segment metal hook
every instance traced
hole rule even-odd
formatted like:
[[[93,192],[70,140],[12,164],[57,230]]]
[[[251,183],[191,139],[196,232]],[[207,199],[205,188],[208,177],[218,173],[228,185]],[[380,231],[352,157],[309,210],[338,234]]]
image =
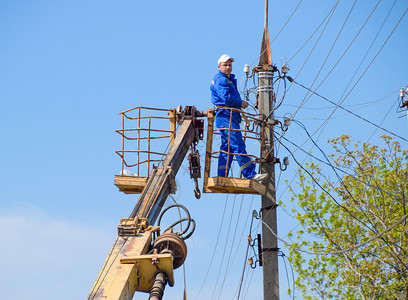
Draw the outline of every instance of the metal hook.
[[[200,199],[201,197],[201,192],[198,185],[198,179],[196,178],[194,178],[195,186],[194,194],[196,198],[196,199]]]

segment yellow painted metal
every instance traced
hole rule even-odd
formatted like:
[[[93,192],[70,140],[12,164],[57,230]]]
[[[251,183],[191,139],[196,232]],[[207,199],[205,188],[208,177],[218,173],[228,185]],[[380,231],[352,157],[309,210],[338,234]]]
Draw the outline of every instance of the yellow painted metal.
[[[145,292],[149,292],[154,282],[155,276],[158,272],[162,272],[166,274],[167,279],[170,286],[174,286],[173,258],[171,254],[153,254],[151,255],[144,255],[129,257],[131,256],[125,256],[120,260],[122,264],[131,264],[135,266],[137,275],[137,280],[135,285],[137,291]]]
[[[170,126],[170,146],[172,145],[175,139],[176,135],[176,113],[175,109],[171,109],[169,110]]]
[[[159,227],[148,226],[148,220],[145,218],[127,218],[121,220],[119,227],[124,232],[134,232],[134,235],[119,235],[116,240],[94,285],[87,299],[126,300],[131,300],[136,291],[143,292],[149,292],[153,284],[157,273],[161,272],[165,273],[170,286],[174,286],[173,258],[170,253],[164,254],[146,254],[149,250],[152,240],[152,233],[158,231]]]
[[[203,193],[223,193],[246,194],[254,194],[265,195],[266,187],[262,184],[257,181],[249,179],[238,178],[224,177],[210,177],[211,165],[212,152],[213,136],[214,131],[213,127],[214,123],[214,110],[210,109],[207,114],[208,121],[207,136],[206,153],[204,174],[203,187]]]
[[[212,191],[208,189],[208,179],[210,175],[211,167],[211,156],[213,140],[213,135],[214,113],[214,109],[209,109],[207,115],[208,120],[207,131],[206,153],[205,162],[204,174],[203,185],[203,192],[210,192]]]
[[[257,194],[264,195],[266,190],[265,186],[257,181],[249,179],[236,178],[222,177],[209,177],[207,185],[205,192],[220,193],[248,194]]]
[[[136,290],[137,285],[136,285],[138,274],[137,269],[135,264],[124,264],[120,262],[120,259],[124,257],[133,257],[147,253],[152,240],[152,235],[150,231],[146,231],[135,236],[118,236],[100,272],[88,297],[88,300],[100,299],[115,300],[131,300]]]
[[[148,231],[153,232],[161,229],[157,227],[148,226],[148,219],[146,218],[141,218],[137,217],[135,218],[124,218],[120,220],[120,224],[118,227],[118,234],[122,236],[136,235],[140,233],[141,232]]]
[[[118,187],[120,191],[126,194],[139,194],[142,192],[146,185],[148,177],[144,177],[126,176],[115,175],[114,180],[114,184]]]

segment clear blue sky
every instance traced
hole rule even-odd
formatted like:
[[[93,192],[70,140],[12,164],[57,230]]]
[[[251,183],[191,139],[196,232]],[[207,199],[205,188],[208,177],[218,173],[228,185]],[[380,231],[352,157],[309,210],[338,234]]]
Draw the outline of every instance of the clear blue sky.
[[[193,105],[202,110],[210,109],[209,84],[217,69],[217,58],[226,52],[235,58],[234,71],[240,83],[244,64],[256,64],[264,25],[264,1],[209,0],[205,1],[111,1],[101,0],[77,1],[18,0],[0,2],[0,132],[1,136],[0,243],[0,299],[85,299],[116,237],[116,227],[120,219],[128,216],[138,197],[121,194],[113,184],[113,176],[120,171],[120,159],[114,152],[120,148],[120,137],[114,131],[121,126],[119,112],[138,106],[174,108],[178,105]],[[401,22],[378,55],[353,89],[349,92],[381,47],[407,7],[406,1],[382,1],[347,52],[316,92],[337,103],[345,92],[347,96],[340,105],[406,139],[408,127],[406,116],[397,110],[398,89],[408,84],[407,35],[407,15]],[[192,194],[193,185],[185,171],[178,178],[178,201],[186,205],[197,222],[197,231],[188,243],[189,252],[186,264],[187,288],[190,299],[233,299],[241,274],[249,225],[245,222],[252,209],[259,209],[259,197],[215,195],[205,195],[197,201]],[[317,87],[348,46],[374,6],[376,1],[356,3],[330,55],[326,58],[354,2],[341,0],[317,44],[324,24],[295,57],[291,58],[321,23],[336,1],[304,0],[272,45],[272,56],[277,68],[289,60],[290,75],[303,85]],[[376,143],[383,131],[339,109],[330,118],[325,127],[320,127],[333,111],[333,105],[316,96],[307,99],[305,90],[293,84],[289,89],[282,105],[276,113],[277,118],[295,113],[294,118],[302,122],[310,133],[316,132],[313,139],[329,154],[325,141],[343,134],[349,134],[359,141]],[[269,28],[271,40],[278,34],[299,2],[295,1],[269,1]],[[318,152],[307,139],[305,131],[293,123],[284,136],[307,151]],[[244,288],[247,299],[260,299],[262,294],[261,267],[247,273],[253,276],[249,286]],[[278,207],[278,234],[283,237],[298,224]],[[287,202],[289,198],[283,180],[293,178],[295,167],[293,163],[284,173],[278,174],[278,198]],[[226,200],[228,206],[222,227],[221,238],[203,290],[198,294],[212,256]],[[181,299],[183,290],[182,270],[176,270],[176,287],[166,289],[166,299]],[[225,277],[226,256],[221,260],[225,243],[228,252],[237,226],[233,247],[239,250],[228,263],[233,266]],[[288,284],[284,266],[280,265],[281,299],[290,299],[286,292]],[[278,153],[279,158],[289,155],[281,146]],[[226,233],[233,211],[229,239]],[[134,299],[146,299],[146,295],[138,295]],[[406,141],[397,138],[406,149]],[[303,160],[301,151],[294,153]],[[304,98],[306,103],[297,111]],[[215,280],[220,272],[217,286]]]

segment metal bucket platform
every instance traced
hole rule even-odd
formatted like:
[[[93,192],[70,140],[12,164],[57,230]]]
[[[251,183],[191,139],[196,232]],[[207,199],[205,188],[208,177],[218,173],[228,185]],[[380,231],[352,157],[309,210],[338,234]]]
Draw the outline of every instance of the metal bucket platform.
[[[221,129],[213,129],[214,123],[214,110],[208,110],[207,116],[208,120],[205,165],[204,175],[203,192],[206,193],[221,193],[244,194],[252,194],[265,195],[266,191],[266,186],[256,180],[231,177],[222,177],[218,176],[214,177],[210,176],[212,158],[218,158],[218,156],[221,151],[213,151],[213,143],[214,131],[218,131]],[[259,141],[261,147],[264,142],[263,126],[261,126],[261,132],[257,133],[249,130],[241,130],[244,138]],[[263,160],[263,158],[252,155],[245,155],[252,158],[254,162],[257,162],[260,170],[260,164]],[[248,114],[245,120],[252,118],[252,121],[263,125],[263,119],[256,119],[255,117]],[[237,129],[225,128],[227,130],[235,130]],[[234,155],[242,155],[240,154],[234,153]],[[243,128],[247,128],[246,124]]]
[[[266,187],[262,184],[257,181],[249,179],[238,178],[222,177],[209,177],[207,184],[204,189],[204,193],[221,193],[244,194],[254,194],[265,195]]]
[[[148,178],[149,177],[145,177],[127,176],[115,175],[114,178],[114,184],[118,187],[120,191],[126,194],[141,194],[146,185]]]

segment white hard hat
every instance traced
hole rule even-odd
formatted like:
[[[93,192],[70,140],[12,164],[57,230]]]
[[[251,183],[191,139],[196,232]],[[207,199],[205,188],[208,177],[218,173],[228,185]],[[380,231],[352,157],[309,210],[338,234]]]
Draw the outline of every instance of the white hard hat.
[[[218,60],[218,66],[220,63],[227,62],[229,60],[231,60],[231,62],[234,62],[234,59],[233,58],[226,54],[222,55]]]

